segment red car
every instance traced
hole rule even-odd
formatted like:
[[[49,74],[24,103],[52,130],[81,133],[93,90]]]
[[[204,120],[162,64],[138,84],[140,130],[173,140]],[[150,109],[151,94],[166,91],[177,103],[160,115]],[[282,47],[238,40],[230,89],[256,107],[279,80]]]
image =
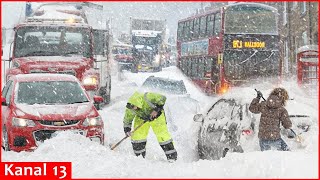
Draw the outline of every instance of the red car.
[[[27,151],[35,149],[41,142],[54,136],[56,132],[68,130],[85,136],[102,144],[104,143],[104,125],[102,119],[97,110],[98,105],[103,102],[103,98],[99,96],[93,96],[93,102],[77,78],[71,75],[61,74],[22,74],[10,77],[3,89],[1,98],[2,104],[2,112],[1,116],[2,124],[2,146],[4,150],[23,151]]]

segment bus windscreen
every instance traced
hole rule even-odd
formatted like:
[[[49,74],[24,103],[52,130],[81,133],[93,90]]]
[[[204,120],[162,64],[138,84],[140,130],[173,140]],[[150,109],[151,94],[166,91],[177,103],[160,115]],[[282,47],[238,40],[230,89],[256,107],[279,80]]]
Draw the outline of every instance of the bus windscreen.
[[[232,6],[227,8],[225,12],[225,33],[228,34],[278,34],[277,29],[277,22],[276,13],[270,9],[265,8],[261,6],[259,6],[237,5],[239,6]]]

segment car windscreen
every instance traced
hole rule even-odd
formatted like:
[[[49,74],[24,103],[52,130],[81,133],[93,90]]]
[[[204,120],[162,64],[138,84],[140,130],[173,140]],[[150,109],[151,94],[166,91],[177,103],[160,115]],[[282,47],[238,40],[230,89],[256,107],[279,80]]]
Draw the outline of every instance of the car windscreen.
[[[149,78],[143,83],[142,87],[146,87],[146,88],[158,90],[174,94],[185,94],[187,93],[186,88],[183,82],[184,81],[174,81],[159,79],[153,78]]]
[[[35,104],[70,104],[77,103],[88,102],[88,99],[85,94],[83,90],[77,82],[65,81],[35,81],[33,82],[21,82],[18,84],[17,95],[15,101],[16,103]]]
[[[40,56],[61,56],[80,55],[84,57],[92,57],[91,46],[90,31],[88,28],[68,27],[60,26],[62,27],[46,26],[28,26],[26,27],[21,27],[17,30],[15,40],[14,57]]]

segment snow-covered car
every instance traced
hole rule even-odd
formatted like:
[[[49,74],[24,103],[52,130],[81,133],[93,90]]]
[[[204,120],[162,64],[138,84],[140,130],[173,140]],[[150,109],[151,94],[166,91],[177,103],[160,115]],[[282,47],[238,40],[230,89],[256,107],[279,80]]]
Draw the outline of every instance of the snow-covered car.
[[[217,160],[225,157],[228,152],[237,152],[242,153],[248,150],[247,145],[252,146],[252,144],[258,144],[257,134],[260,115],[254,114],[249,111],[250,102],[244,102],[241,100],[230,98],[228,99],[222,98],[217,101],[203,114],[196,114],[194,117],[194,121],[201,122],[198,137],[198,154],[200,159],[204,159]],[[293,124],[292,128],[300,138],[303,133],[308,131],[311,122],[308,115],[289,115]],[[287,131],[281,127],[281,133],[283,138],[287,139]],[[294,140],[301,141],[298,138]]]
[[[147,88],[147,89],[159,91],[171,94],[182,95],[187,95],[187,91],[184,83],[183,80],[175,80],[167,78],[157,77],[153,76],[149,76],[143,83],[142,86],[143,88]]]
[[[195,99],[191,98],[187,91],[186,87],[183,80],[178,80],[166,78],[158,77],[156,77],[152,75],[147,78],[143,83],[141,87],[144,91],[151,91],[161,93],[169,97],[168,99],[173,99],[177,101],[178,102],[174,102],[180,107],[185,105],[186,106],[184,109],[186,108],[193,112],[193,113],[197,113],[199,110],[199,102]]]
[[[89,96],[77,78],[71,75],[61,74],[22,74],[10,77],[3,89],[1,98],[2,104],[2,112],[1,116],[2,122],[2,146],[5,150],[22,151],[26,151],[34,149],[45,140],[54,136],[60,131],[72,131],[78,134],[84,135],[92,140],[104,144],[104,127],[103,122],[96,108],[103,102],[103,98],[99,96],[94,96],[91,102]]]
[[[170,124],[174,124],[178,120],[184,120],[188,118],[187,116],[189,115],[191,116],[198,113],[200,109],[200,105],[198,101],[189,95],[183,80],[178,80],[160,77],[156,77],[152,75],[147,78],[143,83],[141,87],[141,91],[148,91],[160,93],[167,97],[166,105],[165,106],[165,111],[168,121],[173,122]],[[177,130],[177,126],[173,125],[173,131]],[[192,117],[191,120],[192,122]]]

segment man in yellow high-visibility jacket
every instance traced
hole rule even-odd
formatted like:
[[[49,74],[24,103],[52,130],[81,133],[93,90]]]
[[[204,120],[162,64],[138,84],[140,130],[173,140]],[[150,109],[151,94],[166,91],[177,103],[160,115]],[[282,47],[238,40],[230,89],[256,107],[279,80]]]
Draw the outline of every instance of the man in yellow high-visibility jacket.
[[[137,156],[142,155],[144,158],[147,151],[145,150],[149,129],[151,126],[153,130],[161,147],[164,151],[166,156],[169,161],[177,160],[177,152],[174,146],[173,141],[167,127],[166,119],[163,107],[166,101],[166,97],[160,94],[151,92],[143,93],[135,92],[129,99],[127,104],[124,118],[123,122],[124,126],[124,131],[127,136],[131,136],[131,139],[134,152]],[[131,135],[131,129],[133,120],[134,122],[134,129],[143,123],[145,123],[133,133]]]

